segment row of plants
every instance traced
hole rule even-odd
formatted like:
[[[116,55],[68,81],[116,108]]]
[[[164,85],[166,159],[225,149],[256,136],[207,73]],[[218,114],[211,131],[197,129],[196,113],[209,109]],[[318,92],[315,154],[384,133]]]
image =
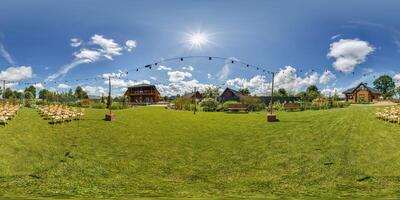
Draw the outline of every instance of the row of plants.
[[[196,109],[201,111],[210,112],[221,112],[228,111],[229,106],[233,104],[243,104],[247,105],[247,110],[251,112],[262,111],[264,110],[269,111],[270,109],[269,104],[263,103],[260,98],[250,97],[243,97],[240,102],[234,101],[229,101],[222,103],[220,103],[214,99],[210,98],[206,98],[201,101],[200,102],[196,101]],[[299,111],[310,110],[322,110],[336,108],[343,108],[347,107],[351,104],[347,102],[337,101],[333,101],[329,99],[324,99],[323,101],[315,102],[309,102],[305,101],[303,102],[299,102],[300,106],[297,110]],[[194,111],[195,105],[192,99],[186,98],[177,98],[173,103],[175,109],[180,110]],[[284,103],[276,102],[273,105],[273,111],[285,111]]]

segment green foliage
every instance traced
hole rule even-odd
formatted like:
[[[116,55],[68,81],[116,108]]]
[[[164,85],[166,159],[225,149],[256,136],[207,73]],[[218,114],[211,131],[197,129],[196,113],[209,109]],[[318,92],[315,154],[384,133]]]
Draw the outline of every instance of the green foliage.
[[[14,97],[13,95],[13,91],[9,88],[6,88],[5,92],[4,93],[4,98],[6,99],[10,99]]]
[[[106,109],[106,107],[107,107],[105,103],[93,103],[91,106],[91,108],[100,109]]]
[[[247,110],[250,111],[260,111],[265,109],[265,105],[260,98],[256,97],[246,96],[241,98],[241,103],[247,105]]]
[[[31,93],[33,97],[32,98],[28,98],[28,99],[32,99],[36,98],[36,88],[32,85],[27,88],[25,88],[24,92],[30,92]]]
[[[228,111],[229,104],[230,105],[235,104],[239,104],[239,102],[235,101],[227,101],[223,103],[222,106],[222,110],[220,111]]]
[[[207,87],[203,93],[204,94],[202,94],[204,98],[209,98],[216,99],[219,95],[219,93],[218,88],[214,87]]]
[[[27,90],[24,92],[24,98],[27,99],[33,99],[34,97],[33,93],[31,91]]]
[[[317,86],[315,85],[311,85],[307,88],[306,93],[306,97],[307,101],[311,101],[317,98],[321,97],[321,94]]]
[[[129,105],[118,102],[113,102],[111,106],[112,111],[113,110],[117,110],[124,109],[128,108],[128,106]]]
[[[242,88],[238,90],[239,92],[245,96],[249,96],[250,94],[250,90],[247,88]]]
[[[74,94],[76,98],[80,99],[84,99],[89,97],[88,96],[86,92],[84,91],[83,90],[79,85],[75,90],[75,94]]]
[[[194,103],[193,102],[193,100],[189,98],[179,97],[177,98],[173,101],[173,102],[175,106],[176,109],[179,110],[190,110],[190,104]]]
[[[206,98],[201,101],[200,105],[203,109],[203,111],[208,112],[212,112],[216,111],[217,107],[218,107],[218,103],[215,99],[211,98]]]
[[[392,78],[388,75],[383,75],[379,77],[373,82],[375,88],[379,90],[381,93],[383,98],[386,99],[392,97],[395,93],[395,83]]]
[[[278,90],[276,94],[276,96],[278,96],[287,97],[288,95],[287,91],[283,88],[282,88],[278,89]]]

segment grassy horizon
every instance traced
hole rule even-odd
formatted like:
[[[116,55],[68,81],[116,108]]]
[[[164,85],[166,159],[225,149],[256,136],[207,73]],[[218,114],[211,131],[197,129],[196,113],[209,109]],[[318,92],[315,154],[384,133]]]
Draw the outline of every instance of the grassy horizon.
[[[374,108],[366,106],[353,106],[349,108],[318,111],[290,112],[279,112],[278,117],[281,121],[277,123],[267,123],[265,119],[266,113],[232,114],[199,112],[194,116],[192,112],[168,110],[161,108],[147,107],[115,111],[117,118],[115,122],[103,121],[105,110],[87,109],[86,120],[57,125],[50,125],[37,114],[36,110],[25,108],[4,128],[0,127],[0,196],[97,197],[128,197],[211,198],[314,197],[324,198],[345,197],[393,197],[400,193],[400,125],[388,123],[374,119]]]

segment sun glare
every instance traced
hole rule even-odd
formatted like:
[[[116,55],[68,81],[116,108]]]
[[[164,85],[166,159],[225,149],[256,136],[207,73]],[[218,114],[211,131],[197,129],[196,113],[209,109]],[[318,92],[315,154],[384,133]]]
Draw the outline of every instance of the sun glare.
[[[186,42],[189,46],[190,49],[197,48],[195,49],[200,49],[211,42],[210,41],[209,35],[203,32],[197,32],[195,33],[189,33],[185,35],[187,35]]]

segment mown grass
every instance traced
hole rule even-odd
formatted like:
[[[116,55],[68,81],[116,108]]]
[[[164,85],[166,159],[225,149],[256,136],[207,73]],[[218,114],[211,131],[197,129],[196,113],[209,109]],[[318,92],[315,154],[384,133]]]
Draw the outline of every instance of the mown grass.
[[[58,125],[49,125],[32,109],[22,109],[9,125],[0,129],[0,196],[66,197],[126,197],[214,198],[313,197],[321,198],[344,197],[393,197],[400,194],[400,125],[392,124],[376,120],[373,114],[374,108],[363,106],[317,111],[279,113],[280,123],[266,123],[265,113],[233,114],[200,112],[195,115],[191,112],[167,110],[160,108],[143,108],[115,111],[118,119],[114,122],[103,121],[105,110],[88,110],[86,120]]]

